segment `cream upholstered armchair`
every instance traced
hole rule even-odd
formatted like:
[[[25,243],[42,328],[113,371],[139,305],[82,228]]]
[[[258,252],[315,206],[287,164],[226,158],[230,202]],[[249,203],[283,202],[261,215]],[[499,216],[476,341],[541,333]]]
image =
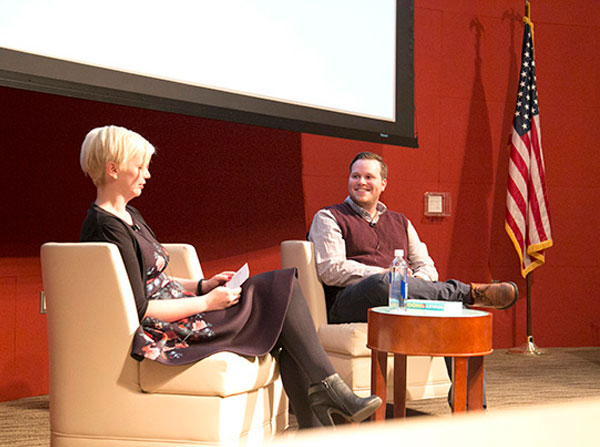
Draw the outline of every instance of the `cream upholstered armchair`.
[[[52,446],[168,446],[262,444],[288,426],[287,401],[276,364],[270,355],[259,358],[249,358],[226,352],[218,353],[193,364],[182,366],[167,366],[148,360],[139,363],[129,356],[132,337],[139,323],[132,291],[119,251],[115,245],[106,243],[47,243],[40,248],[44,288],[47,301],[47,316],[50,365],[50,414]],[[171,256],[170,273],[178,277],[200,278],[202,273],[195,250],[191,245],[165,244]]]
[[[281,262],[283,268],[296,267],[300,284],[309,306],[321,343],[339,375],[357,394],[365,396],[370,394],[371,352],[367,347],[367,323],[328,324],[324,291],[316,270],[313,242],[298,240],[289,240],[281,243]],[[414,400],[446,396],[451,383],[442,357],[411,357],[407,358],[407,399]],[[393,361],[388,361],[388,394],[390,402],[393,398]]]

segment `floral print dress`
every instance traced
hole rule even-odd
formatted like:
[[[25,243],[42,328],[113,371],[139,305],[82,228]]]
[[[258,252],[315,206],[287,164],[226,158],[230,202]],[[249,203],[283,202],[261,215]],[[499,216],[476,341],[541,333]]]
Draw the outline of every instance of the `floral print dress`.
[[[190,343],[194,343],[211,339],[215,334],[210,324],[205,321],[202,314],[198,314],[173,322],[167,322],[151,317],[145,317],[137,331],[132,348],[132,355],[137,359],[148,358],[154,360],[161,358],[174,360],[182,356],[181,350],[188,348]],[[195,295],[184,290],[180,283],[171,279],[165,272],[169,261],[169,256],[166,249],[155,240],[144,226],[137,233],[144,260],[145,272],[145,292],[148,300],[163,300],[184,298]]]

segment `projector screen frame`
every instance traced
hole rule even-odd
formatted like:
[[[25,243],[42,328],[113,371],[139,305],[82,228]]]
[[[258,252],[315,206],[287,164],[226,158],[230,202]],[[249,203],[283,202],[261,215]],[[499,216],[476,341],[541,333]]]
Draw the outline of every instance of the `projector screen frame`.
[[[36,55],[0,47],[0,85],[15,88],[122,105],[265,127],[416,148],[418,144],[414,129],[414,76],[413,53],[414,46],[413,19],[414,11],[413,0],[396,0],[396,51],[395,122],[386,121],[271,100],[169,81]]]

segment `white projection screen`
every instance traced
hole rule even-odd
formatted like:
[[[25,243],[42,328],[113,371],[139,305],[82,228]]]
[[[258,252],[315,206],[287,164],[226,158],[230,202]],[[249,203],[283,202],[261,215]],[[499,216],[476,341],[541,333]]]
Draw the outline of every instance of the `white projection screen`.
[[[0,0],[0,85],[228,121],[411,147],[418,147],[414,129],[413,0],[4,0]]]

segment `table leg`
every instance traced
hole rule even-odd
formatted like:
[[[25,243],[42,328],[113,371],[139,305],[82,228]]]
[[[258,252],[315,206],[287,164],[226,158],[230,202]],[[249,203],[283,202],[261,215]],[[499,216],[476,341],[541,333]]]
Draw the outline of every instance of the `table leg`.
[[[378,421],[384,421],[386,413],[387,376],[387,352],[372,350],[371,357],[371,393],[377,395],[382,399],[383,403],[370,419]]]
[[[406,405],[407,383],[407,356],[400,354],[394,354],[394,418],[406,418]]]
[[[464,357],[453,357],[453,391],[452,395],[453,409],[454,412],[466,412],[467,388],[467,380],[468,358]]]
[[[467,394],[467,406],[469,411],[476,410],[483,410],[483,373],[484,369],[483,362],[484,364],[483,356],[479,356],[477,357],[471,357],[468,362]]]

